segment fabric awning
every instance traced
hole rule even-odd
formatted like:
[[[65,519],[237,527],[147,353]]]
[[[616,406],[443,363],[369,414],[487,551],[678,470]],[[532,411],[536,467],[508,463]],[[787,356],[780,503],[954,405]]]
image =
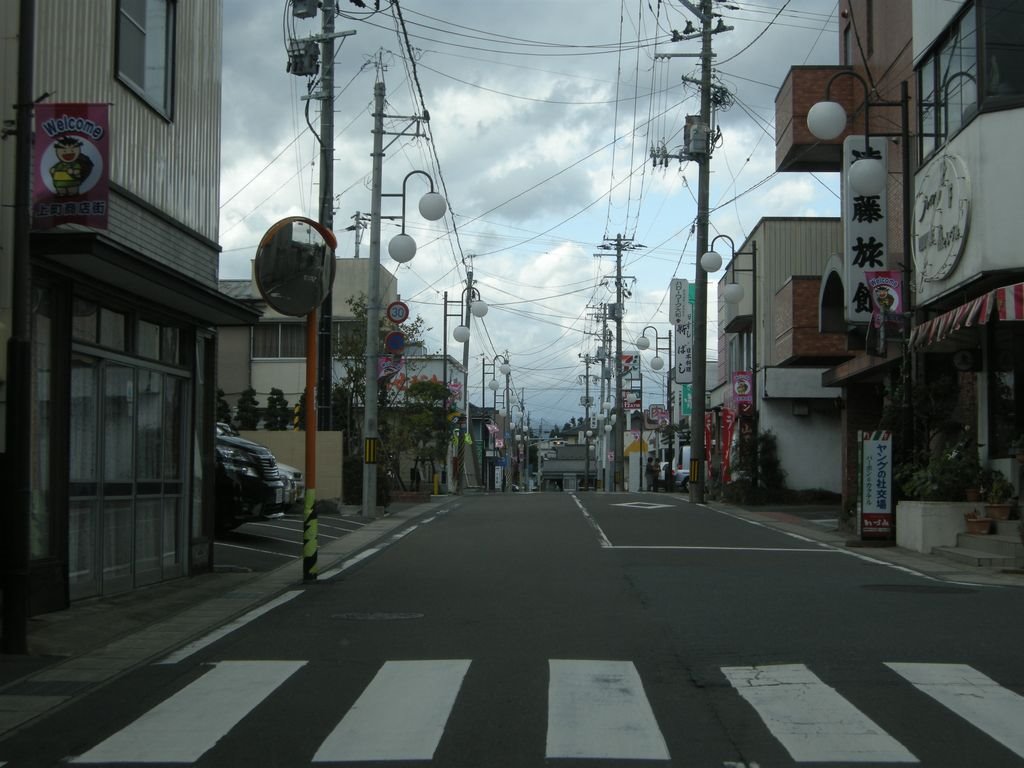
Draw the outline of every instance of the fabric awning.
[[[994,311],[997,318],[1003,321],[1024,321],[1024,283],[1018,283],[1013,285],[997,288],[964,304],[916,326],[911,331],[910,342],[911,348],[919,348],[945,340],[957,331],[986,324],[992,316]]]

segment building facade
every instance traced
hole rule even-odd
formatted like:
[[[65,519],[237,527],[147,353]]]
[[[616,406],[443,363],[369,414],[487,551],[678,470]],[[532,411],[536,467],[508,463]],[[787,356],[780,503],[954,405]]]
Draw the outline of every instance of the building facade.
[[[842,334],[819,333],[818,302],[822,270],[839,247],[841,226],[837,218],[762,218],[731,257],[723,243],[715,247],[727,260],[724,274],[718,284],[718,312],[719,344],[716,376],[709,379],[712,402],[709,425],[712,435],[711,466],[728,474],[738,445],[761,431],[776,435],[780,462],[790,489],[841,490],[840,389],[822,384],[822,374],[833,365],[848,358]],[[731,284],[742,286],[742,297],[737,304],[724,299]]]
[[[79,598],[111,594],[209,569],[212,565],[214,468],[213,421],[216,326],[254,321],[251,310],[217,293],[222,3],[179,3],[168,0],[88,0],[79,3],[39,0],[36,6],[33,79],[38,97],[36,134],[43,108],[51,103],[108,105],[106,172],[110,175],[104,223],[97,225],[46,220],[48,209],[33,206],[31,244],[31,497],[29,551],[32,612],[58,609]],[[13,117],[15,82],[11,50],[18,48],[18,2],[3,1],[3,117]],[[9,275],[12,252],[13,142],[3,142],[0,178],[4,178],[3,269]],[[86,185],[69,187],[54,173],[52,181],[65,204],[75,204]],[[27,289],[4,280],[11,292]],[[67,136],[56,136],[57,150]],[[0,300],[9,309],[10,294]]]
[[[306,390],[306,318],[283,316],[265,304],[253,279],[221,280],[218,287],[226,295],[245,303],[261,314],[258,322],[250,327],[219,328],[218,384],[228,405],[234,410],[243,391],[252,389],[260,406],[265,406],[272,390],[279,389],[291,407],[298,405]],[[344,355],[363,358],[366,334],[365,320],[352,312],[351,302],[363,301],[367,291],[370,261],[365,259],[336,259],[332,301],[332,348],[337,354],[331,363],[332,383],[346,391],[362,388],[362,372],[357,382],[350,382]],[[410,384],[419,381],[447,382],[453,397],[461,408],[465,374],[463,364],[450,355],[425,354],[419,346],[410,346],[400,355],[381,354],[391,364],[382,372],[381,383],[399,401]],[[448,462],[430,460],[425,452],[403,448],[398,450],[400,466],[416,473],[402,475],[401,482],[408,485],[414,477],[422,483],[432,481],[435,473],[449,478],[453,449]],[[358,440],[362,432],[362,403],[355,398],[346,398],[346,412],[339,423],[332,423],[332,430],[342,430],[348,425],[350,434],[343,439],[346,456],[362,450]],[[383,307],[399,300],[397,277],[380,265],[379,278]],[[339,487],[341,479],[329,471],[322,479]],[[385,445],[385,450],[393,453],[393,447]],[[439,419],[448,416],[439,412]]]
[[[1015,206],[1024,184],[1016,156],[1002,148],[1013,146],[1024,100],[1024,57],[1019,42],[1024,23],[1024,3],[1019,0],[901,0],[879,3],[868,0],[843,0],[838,67],[794,67],[777,95],[777,167],[788,171],[842,170],[844,201],[852,182],[842,148],[851,136],[863,143],[865,111],[868,134],[887,149],[885,259],[879,266],[899,274],[903,290],[900,311],[879,322],[852,322],[841,307],[851,288],[847,266],[857,256],[846,237],[842,254],[824,273],[820,299],[822,329],[845,332],[850,359],[825,372],[823,382],[843,388],[844,509],[853,511],[857,503],[857,450],[861,431],[894,429],[894,448],[905,463],[947,451],[957,441],[978,452],[982,466],[1003,471],[1020,491],[1019,467],[1012,458],[1024,429],[1023,369],[1024,267],[1016,250]],[[832,99],[842,102],[851,118],[846,130],[834,139],[820,140],[811,135],[806,120],[811,105],[823,100],[830,81]],[[948,394],[939,428],[925,423],[923,392],[942,386]],[[849,229],[855,217],[844,208],[844,227]]]

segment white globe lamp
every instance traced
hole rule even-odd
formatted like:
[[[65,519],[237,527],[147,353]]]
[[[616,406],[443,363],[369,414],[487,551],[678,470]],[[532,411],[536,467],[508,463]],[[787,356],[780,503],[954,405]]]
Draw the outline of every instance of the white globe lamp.
[[[847,114],[842,105],[833,101],[822,101],[813,105],[807,113],[807,125],[812,134],[819,139],[827,141],[837,138],[846,129],[847,121]]]
[[[458,325],[453,331],[453,336],[456,341],[460,343],[465,343],[469,341],[471,333],[469,328],[463,325]]]
[[[407,263],[414,257],[417,249],[417,245],[414,239],[405,233],[402,233],[393,237],[389,243],[388,252],[392,259],[400,263]]]
[[[854,191],[862,195],[879,195],[886,189],[887,171],[881,160],[876,158],[862,158],[853,163],[849,170],[849,181]]]
[[[430,221],[435,221],[441,219],[445,214],[447,210],[447,204],[445,198],[437,192],[428,192],[420,199],[418,207],[423,218]]]
[[[650,342],[649,338],[643,335],[636,340],[636,345],[639,350],[647,350],[650,346]]]
[[[738,304],[743,299],[744,293],[743,286],[739,284],[733,283],[725,286],[723,290],[723,297],[726,302],[730,304]]]
[[[665,363],[663,359],[659,356],[655,356],[650,362],[651,369],[655,371],[659,371],[663,369]]]
[[[706,272],[711,273],[717,272],[721,268],[723,260],[721,255],[715,251],[709,251],[701,256],[701,266]]]
[[[507,376],[510,373],[511,369],[510,365],[507,363],[503,363],[499,366],[499,370],[502,374]]]
[[[474,317],[483,318],[487,313],[489,309],[488,305],[483,301],[478,299],[471,302],[470,309],[471,313]]]

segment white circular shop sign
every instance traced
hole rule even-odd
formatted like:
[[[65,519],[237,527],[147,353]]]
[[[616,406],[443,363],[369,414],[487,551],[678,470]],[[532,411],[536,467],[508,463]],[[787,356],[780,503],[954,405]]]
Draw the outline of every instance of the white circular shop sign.
[[[971,194],[969,177],[963,160],[957,155],[945,153],[932,161],[927,171],[920,179],[916,192],[913,228],[914,256],[918,274],[924,281],[938,281],[947,278],[956,266],[966,245],[970,219]]]

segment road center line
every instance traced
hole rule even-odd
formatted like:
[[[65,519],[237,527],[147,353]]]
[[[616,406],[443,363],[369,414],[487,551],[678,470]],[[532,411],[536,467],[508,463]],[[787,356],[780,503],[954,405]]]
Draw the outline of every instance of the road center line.
[[[573,493],[572,498],[579,508],[588,524],[593,528],[597,535],[601,548],[612,548],[612,544],[594,518],[589,513],[579,498]]]

